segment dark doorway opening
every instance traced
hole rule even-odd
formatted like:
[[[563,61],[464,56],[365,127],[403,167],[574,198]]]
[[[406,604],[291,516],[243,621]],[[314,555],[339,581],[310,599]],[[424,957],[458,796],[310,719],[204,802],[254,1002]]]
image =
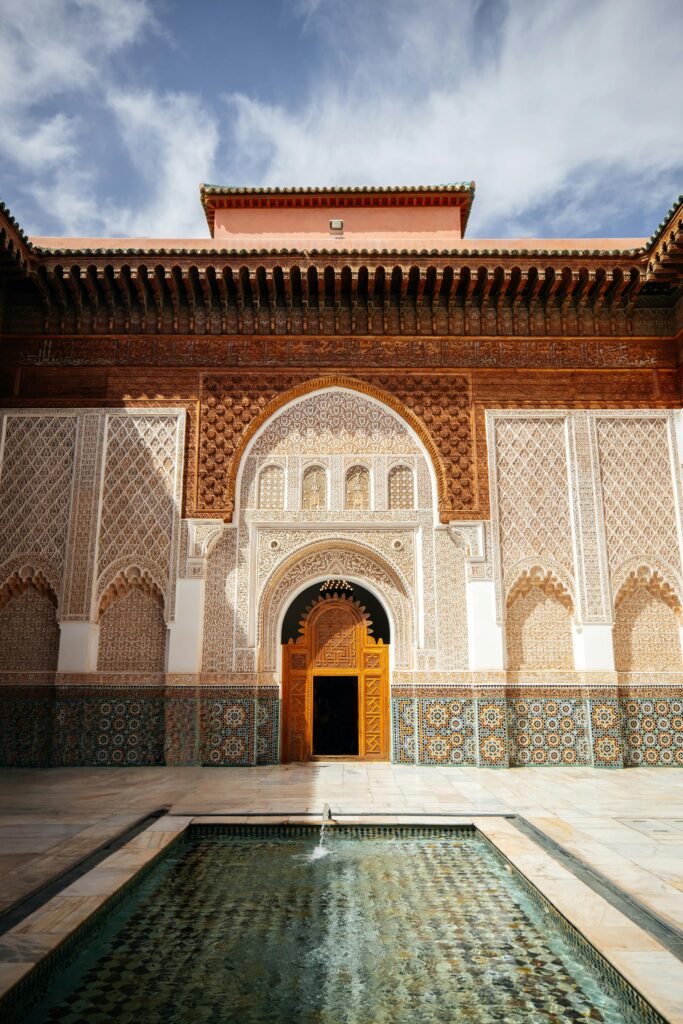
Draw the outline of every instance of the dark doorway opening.
[[[357,756],[359,752],[358,741],[358,676],[313,676],[313,754],[319,756]]]

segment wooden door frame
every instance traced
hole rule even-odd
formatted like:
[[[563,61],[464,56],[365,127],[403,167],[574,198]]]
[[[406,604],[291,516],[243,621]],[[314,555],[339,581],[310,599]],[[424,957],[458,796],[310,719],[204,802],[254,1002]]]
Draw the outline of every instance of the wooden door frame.
[[[282,646],[282,704],[281,747],[282,761],[307,761],[314,758],[312,749],[313,713],[313,676],[358,676],[358,704],[359,754],[335,758],[354,761],[389,760],[390,750],[389,646],[371,636],[367,616],[359,603],[343,597],[328,597],[318,601],[307,613],[301,624],[299,637]],[[317,644],[316,623],[323,614],[332,610],[334,602],[355,625],[353,664],[334,666],[323,664]],[[324,755],[315,755],[316,759],[326,760]]]

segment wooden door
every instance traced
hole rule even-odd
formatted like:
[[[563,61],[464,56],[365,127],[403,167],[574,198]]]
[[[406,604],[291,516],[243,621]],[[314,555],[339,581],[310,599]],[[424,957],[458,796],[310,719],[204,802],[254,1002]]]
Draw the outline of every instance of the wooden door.
[[[388,682],[389,648],[381,640],[377,641],[371,636],[369,619],[360,603],[344,596],[327,595],[312,606],[302,620],[298,638],[283,646],[283,710],[282,753],[284,761],[305,761],[311,759],[313,743],[313,676],[335,675],[342,676],[358,676],[358,760],[387,760],[389,752],[389,686]]]

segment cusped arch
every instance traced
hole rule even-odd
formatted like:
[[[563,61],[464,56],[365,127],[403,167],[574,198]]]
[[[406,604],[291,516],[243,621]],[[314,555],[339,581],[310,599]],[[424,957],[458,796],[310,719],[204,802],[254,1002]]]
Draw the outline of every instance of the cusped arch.
[[[673,586],[655,569],[648,565],[641,565],[635,570],[631,571],[623,582],[615,597],[613,637],[615,666],[618,672],[647,671],[680,671],[683,664],[681,646],[681,626],[683,622],[683,610],[679,596]]]
[[[0,587],[0,668],[6,671],[22,671],[53,672],[57,666],[60,630],[57,618],[57,597],[50,582],[40,570],[28,565],[10,573]]]
[[[225,521],[231,521],[236,501],[237,483],[241,465],[253,441],[270,419],[292,402],[325,390],[346,390],[363,395],[388,408],[402,420],[417,439],[434,473],[437,503],[441,509],[447,505],[448,484],[444,464],[436,444],[423,423],[410,409],[388,392],[368,383],[349,377],[340,376],[320,378],[303,383],[278,395],[265,405],[261,411],[246,427],[235,449],[226,477],[226,506],[229,511]]]
[[[505,575],[505,606],[509,606],[514,591],[519,587],[527,587],[532,585],[555,589],[557,596],[562,595],[561,603],[571,607],[570,615],[578,624],[580,616],[580,609],[575,596],[575,586],[573,578],[569,575],[565,568],[555,560],[544,556],[541,562],[538,558],[529,558],[521,560],[512,565]],[[568,598],[569,605],[565,604]]]
[[[574,617],[574,601],[571,593],[565,582],[558,577],[553,571],[536,564],[527,569],[520,572],[515,582],[509,590],[506,599],[506,608],[510,607],[518,598],[529,593],[532,588],[537,588],[548,596],[553,598],[569,612],[570,616]]]
[[[160,578],[155,568],[139,559],[133,559],[129,556],[123,556],[110,563],[100,574],[96,583],[93,605],[94,616],[97,617],[104,594],[119,580],[123,578],[137,578],[138,576],[152,584],[161,595],[165,613],[168,614],[168,603],[166,599],[166,581]]]
[[[101,616],[114,601],[136,588],[146,595],[154,599],[163,610],[165,602],[163,593],[156,582],[147,571],[136,566],[129,566],[128,568],[118,573],[102,593],[98,603],[97,616],[98,621]]]
[[[519,575],[507,594],[505,634],[507,668],[512,671],[535,670],[570,670],[574,668],[572,629],[572,620],[574,613],[574,603],[568,590],[553,572],[539,565],[534,565]]]
[[[674,567],[660,559],[642,557],[636,560],[632,559],[622,564],[612,575],[612,586],[615,610],[617,606],[617,600],[621,598],[636,586],[649,586],[660,587],[668,594],[667,602],[676,600],[679,608],[683,608],[683,582],[679,574]]]
[[[55,609],[57,609],[57,596],[50,580],[45,576],[41,570],[32,565],[24,565],[20,570],[11,572],[5,579],[0,588],[0,608],[4,607],[13,597],[17,597],[30,588],[47,597]]]
[[[264,672],[276,672],[278,663],[279,639],[279,625],[287,606],[297,593],[312,583],[330,578],[347,578],[372,590],[383,603],[391,619],[394,663],[397,668],[407,669],[411,667],[411,654],[414,644],[414,599],[409,589],[396,571],[372,548],[356,541],[331,540],[314,542],[299,549],[274,570],[263,586],[257,610],[257,637],[259,669]]]
[[[20,553],[5,561],[0,568],[0,581],[7,580],[14,575],[24,579],[31,580],[41,578],[47,582],[56,602],[56,607],[59,608],[59,602],[61,586],[61,574],[53,562],[37,552]]]

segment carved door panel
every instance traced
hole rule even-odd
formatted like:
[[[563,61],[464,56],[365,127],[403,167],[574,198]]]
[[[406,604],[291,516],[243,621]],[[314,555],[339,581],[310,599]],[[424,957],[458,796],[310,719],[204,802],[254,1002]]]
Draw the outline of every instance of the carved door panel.
[[[369,635],[369,621],[358,603],[335,598],[317,602],[302,622],[298,639],[283,646],[283,732],[282,755],[284,761],[304,761],[311,758],[313,741],[313,677],[323,675],[358,676],[358,756],[362,759],[386,759],[389,753],[388,732],[389,710],[388,660],[389,648]]]
[[[342,604],[332,606],[318,615],[312,629],[313,664],[316,668],[345,669],[354,669],[358,664],[358,631],[361,626],[352,610]]]
[[[362,677],[361,749],[367,759],[380,759],[388,757],[388,648],[381,645],[366,647],[363,656],[364,669]]]
[[[283,761],[305,761],[310,758],[312,745],[312,696],[308,682],[307,667],[308,659],[305,649],[300,647],[284,646],[283,653],[284,722],[286,726],[283,737]]]

